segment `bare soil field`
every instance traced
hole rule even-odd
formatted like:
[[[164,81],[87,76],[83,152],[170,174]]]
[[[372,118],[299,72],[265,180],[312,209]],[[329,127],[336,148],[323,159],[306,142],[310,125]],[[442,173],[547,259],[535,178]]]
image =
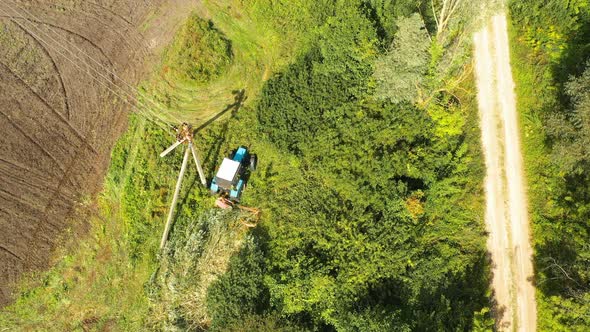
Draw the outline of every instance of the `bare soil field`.
[[[22,274],[45,268],[50,264],[52,254],[66,234],[78,234],[85,229],[83,223],[74,222],[79,200],[97,194],[108,165],[111,148],[126,126],[126,117],[131,107],[118,98],[122,84],[110,85],[107,80],[115,82],[116,78],[106,68],[133,85],[154,65],[158,54],[171,39],[177,27],[199,2],[192,0],[5,0],[0,3],[0,307],[8,303],[12,286]],[[102,73],[102,84],[91,78]]]

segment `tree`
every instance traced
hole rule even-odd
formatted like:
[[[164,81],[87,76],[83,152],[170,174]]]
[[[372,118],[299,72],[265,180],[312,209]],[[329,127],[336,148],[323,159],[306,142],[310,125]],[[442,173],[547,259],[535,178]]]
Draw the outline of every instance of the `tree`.
[[[463,0],[442,0],[442,4],[438,17],[436,14],[436,10],[434,8],[434,3],[432,0],[433,12],[435,13],[434,17],[437,25],[437,38],[439,38],[445,31],[450,21],[454,16],[457,12],[460,7]]]
[[[553,160],[563,173],[580,175],[590,170],[590,60],[587,64],[587,68],[581,76],[576,78],[572,78],[566,85],[566,94],[571,99],[572,105],[571,109],[564,113],[557,113],[550,116],[547,122],[547,129],[548,133],[556,142],[553,148]]]
[[[419,14],[413,14],[412,16],[400,19],[398,23],[398,31],[395,35],[394,40],[388,53],[384,56],[376,61],[374,76],[377,82],[376,95],[379,99],[388,100],[394,103],[409,102],[413,102],[417,100],[419,88],[424,81],[424,77],[427,70],[430,59],[429,51],[430,41],[428,33]]]
[[[455,102],[447,95],[438,96],[428,109],[417,108],[418,87],[431,74],[430,39],[420,15],[401,18],[392,48],[378,63],[387,73],[375,71],[375,62],[383,41],[375,17],[364,7],[340,1],[334,15],[326,19],[303,56],[268,81],[262,90],[255,112],[259,134],[246,131],[245,135],[261,138],[258,146],[273,147],[263,156],[269,168],[255,177],[248,195],[263,212],[264,236],[259,238],[265,257],[263,276],[250,277],[232,268],[215,289],[211,287],[210,308],[220,330],[239,323],[241,317],[263,317],[275,313],[291,323],[316,331],[445,330],[471,330],[476,312],[485,317],[487,280],[483,226],[477,214],[482,207],[472,199],[479,194],[480,177],[474,170],[473,152],[465,142],[464,114],[454,109]],[[268,309],[255,312],[256,289],[268,289]],[[390,83],[396,91],[380,86],[386,97],[375,98],[375,78],[380,75],[380,84]],[[384,2],[379,8],[391,8]],[[263,280],[262,287],[255,280]]]

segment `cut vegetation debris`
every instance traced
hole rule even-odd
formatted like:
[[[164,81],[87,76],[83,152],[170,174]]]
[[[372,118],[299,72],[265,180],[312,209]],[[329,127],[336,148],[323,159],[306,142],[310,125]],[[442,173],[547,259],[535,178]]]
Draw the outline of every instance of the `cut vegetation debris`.
[[[247,247],[253,238],[244,238],[247,230],[240,221],[242,217],[240,212],[228,210],[213,210],[204,213],[196,220],[178,220],[175,226],[174,235],[161,254],[160,264],[147,286],[147,290],[151,303],[148,326],[154,329],[170,331],[203,330],[207,329],[211,323],[211,318],[207,308],[207,292],[210,286],[221,276],[227,272],[231,257],[241,250],[245,240]]]

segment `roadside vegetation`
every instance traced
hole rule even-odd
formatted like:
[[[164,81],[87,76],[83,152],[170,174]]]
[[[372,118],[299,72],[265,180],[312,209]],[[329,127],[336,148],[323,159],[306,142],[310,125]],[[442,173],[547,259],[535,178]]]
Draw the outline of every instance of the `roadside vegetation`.
[[[586,1],[547,1],[528,0],[511,2],[510,11],[512,18],[512,60],[517,88],[518,104],[522,124],[533,227],[537,296],[539,307],[539,331],[586,331],[590,325],[590,247],[588,243],[590,212],[590,149],[590,62],[590,4]]]
[[[242,204],[263,210],[257,227],[251,230],[240,223],[248,214],[215,210],[206,189],[200,187],[195,169],[189,169],[181,194],[181,201],[169,243],[161,253],[157,248],[182,155],[178,151],[163,159],[157,156],[175,137],[132,115],[129,130],[115,147],[100,206],[91,214],[95,224],[77,254],[59,258],[56,267],[23,287],[17,302],[0,313],[0,325],[32,330],[112,329],[121,330],[306,331],[392,331],[489,330],[493,327],[483,216],[482,163],[480,157],[475,93],[470,72],[469,47],[465,38],[473,12],[464,7],[451,17],[435,16],[430,2],[376,0],[276,2],[268,0],[209,1],[209,18],[192,17],[162,60],[170,70],[166,83],[152,79],[144,85],[146,93],[166,95],[177,115],[197,101],[192,92],[207,93],[219,89],[224,94],[214,111],[228,110],[226,117],[203,128],[196,135],[206,173],[210,179],[225,153],[243,144],[260,157],[259,169],[251,176]],[[183,62],[196,54],[206,54],[201,59],[216,58],[206,63]],[[196,108],[185,116],[208,118]],[[103,251],[111,253],[102,261],[98,258]]]

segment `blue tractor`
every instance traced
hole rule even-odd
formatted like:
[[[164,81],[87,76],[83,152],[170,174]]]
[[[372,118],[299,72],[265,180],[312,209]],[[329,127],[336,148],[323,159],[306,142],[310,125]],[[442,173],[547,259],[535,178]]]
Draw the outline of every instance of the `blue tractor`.
[[[224,158],[217,172],[210,185],[211,194],[215,195],[220,194],[231,202],[238,203],[245,186],[251,170],[254,171],[257,165],[257,156],[248,152],[247,148],[243,147],[239,147],[230,154],[228,158]]]

